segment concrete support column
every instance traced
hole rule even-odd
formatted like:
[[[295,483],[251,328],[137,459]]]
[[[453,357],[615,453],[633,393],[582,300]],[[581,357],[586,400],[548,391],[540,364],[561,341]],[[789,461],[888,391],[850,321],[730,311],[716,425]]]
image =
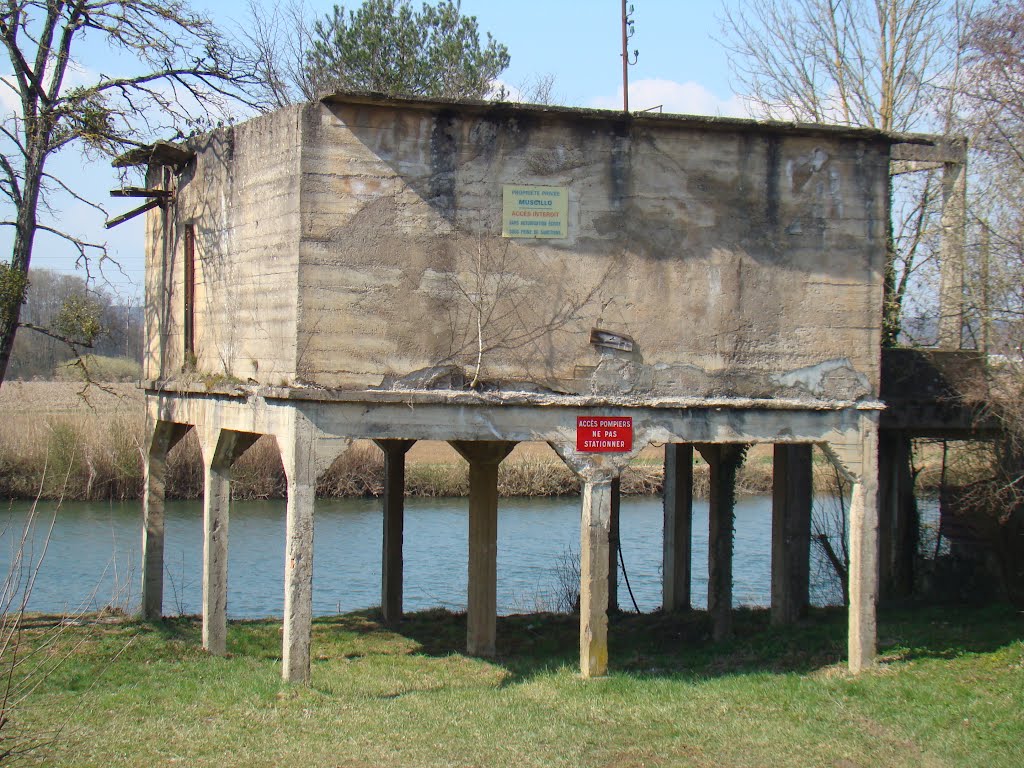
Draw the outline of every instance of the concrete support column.
[[[606,675],[608,665],[608,594],[609,536],[611,516],[613,475],[596,475],[584,476],[582,499],[581,534],[580,644],[580,665],[582,677],[587,678]]]
[[[164,511],[165,499],[165,471],[167,454],[187,433],[191,426],[162,421],[157,421],[151,428],[149,447],[146,457],[144,469],[143,525],[142,542],[143,570],[142,577],[142,617],[148,620],[161,619],[163,594],[165,519]]]
[[[621,480],[619,476],[612,479],[611,488],[611,502],[609,520],[609,543],[608,552],[609,556],[608,571],[608,611],[615,612],[619,610],[618,593],[618,556],[620,543]]]
[[[204,437],[204,533],[202,599],[202,642],[205,649],[216,656],[226,654],[228,567],[228,532],[231,482],[231,466],[238,457],[258,439],[258,435],[214,429]]]
[[[608,622],[610,571],[616,561],[612,559],[610,542],[613,512],[613,487],[630,460],[642,450],[645,445],[635,441],[632,453],[614,454],[590,454],[577,452],[574,444],[553,441],[549,444],[562,459],[582,481],[580,549],[580,668],[582,677],[587,678],[606,675],[608,667]]]
[[[727,444],[706,444],[696,446],[710,468],[709,525],[709,564],[708,609],[712,619],[712,634],[715,641],[727,639],[731,634],[733,526],[734,522],[735,484],[736,474],[746,454],[747,446]]]
[[[287,429],[276,435],[288,484],[286,527],[284,595],[283,656],[282,676],[285,682],[304,683],[309,681],[312,615],[314,507],[317,472],[317,431],[301,414],[295,414]]]
[[[664,474],[663,577],[663,611],[686,611],[691,609],[691,553],[692,531],[693,475],[693,445],[669,443],[665,445]]]
[[[514,449],[515,443],[500,441],[474,442],[452,441],[451,445],[469,462],[470,497],[469,502],[469,543],[467,625],[467,652],[472,655],[491,656],[495,655],[496,635],[496,597],[497,519],[498,497],[497,484],[499,463]]]
[[[877,644],[877,622],[876,611],[878,591],[878,445],[877,414],[861,415],[861,451],[860,472],[855,475],[850,508],[850,541],[848,655],[850,671],[855,674],[874,664]]]
[[[812,445],[785,445],[774,445],[772,537],[771,619],[773,624],[788,624],[806,616],[809,603],[809,569],[812,498]]]
[[[404,526],[405,456],[415,441],[411,440],[377,440],[376,443],[384,453],[383,532],[382,559],[382,588],[381,603],[383,619],[386,624],[393,625],[401,620],[403,609],[403,548]]]
[[[230,467],[215,467],[204,455],[204,530],[202,596],[202,647],[214,655],[224,655],[226,651],[226,614],[228,567],[228,530],[230,487]]]
[[[947,163],[943,167],[942,188],[943,195],[941,219],[940,268],[940,311],[938,347],[945,350],[956,350],[961,347],[964,318],[964,248],[966,217],[966,155],[963,162]]]
[[[918,543],[918,520],[911,461],[912,440],[901,433],[887,432],[879,434],[879,557],[880,599],[907,597],[912,593],[914,581],[914,564]]]

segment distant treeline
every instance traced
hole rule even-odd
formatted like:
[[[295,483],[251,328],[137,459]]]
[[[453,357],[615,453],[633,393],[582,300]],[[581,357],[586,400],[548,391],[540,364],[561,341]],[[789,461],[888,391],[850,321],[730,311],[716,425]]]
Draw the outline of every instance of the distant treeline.
[[[96,306],[102,330],[95,340],[91,349],[84,347],[79,351],[106,358],[123,358],[140,364],[144,342],[143,311],[140,301],[116,297],[102,288],[90,287],[83,278],[46,269],[32,269],[21,322],[52,329],[63,306],[71,298],[85,299]],[[27,328],[21,328],[17,333],[8,375],[9,379],[24,379],[61,377],[68,362],[76,359],[76,353],[67,343]],[[135,370],[131,365],[124,370]]]

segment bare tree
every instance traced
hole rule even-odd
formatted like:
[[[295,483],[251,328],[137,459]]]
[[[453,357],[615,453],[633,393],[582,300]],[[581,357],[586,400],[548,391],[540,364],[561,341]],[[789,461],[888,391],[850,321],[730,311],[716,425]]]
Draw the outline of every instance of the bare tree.
[[[980,339],[978,344],[987,352],[1001,353],[991,358],[988,398],[991,411],[1001,422],[1001,436],[994,442],[989,474],[963,491],[962,506],[982,527],[1002,565],[1005,587],[1016,604],[1024,607],[1024,8],[1018,3],[998,3],[977,14],[967,38],[963,84],[956,95],[962,120],[961,127],[971,137],[973,176],[971,208],[977,245],[969,292],[973,296]]]
[[[312,48],[312,33],[315,21],[310,9],[303,0],[291,0],[266,8],[256,0],[248,0],[249,21],[241,31],[244,44],[255,62],[262,108],[270,110],[317,98],[318,84],[306,69],[306,62]]]
[[[0,79],[0,86],[12,93],[17,104],[0,123],[0,200],[6,203],[0,224],[14,229],[11,259],[0,265],[0,382],[4,379],[18,326],[37,234],[69,243],[86,268],[91,260],[101,269],[108,256],[105,244],[85,239],[60,227],[59,202],[68,199],[84,203],[103,215],[103,208],[77,187],[75,178],[61,178],[48,170],[54,154],[73,148],[92,153],[111,154],[186,130],[200,129],[228,116],[228,105],[255,81],[252,68],[208,18],[194,11],[182,0],[9,0],[0,13],[0,32],[13,75]],[[126,74],[109,75],[99,71],[101,63],[79,59],[87,40],[108,49],[116,61],[106,61]]]
[[[489,241],[480,236],[464,240],[463,253],[467,258],[466,269],[448,274],[447,286],[450,299],[447,309],[450,336],[448,354],[443,362],[458,364],[473,371],[468,387],[480,387],[490,357],[499,353],[502,359],[519,358],[523,351],[550,346],[558,334],[570,331],[584,315],[586,309],[597,302],[614,266],[610,266],[591,286],[569,285],[553,277],[549,284],[539,286],[534,276],[544,274],[542,258],[534,250],[518,247],[512,240]],[[527,364],[529,356],[524,354],[520,362]]]
[[[895,132],[950,129],[954,94],[960,74],[961,42],[971,10],[970,0],[750,0],[727,7],[721,24],[738,88],[753,114],[775,119],[817,123],[835,123]],[[901,331],[903,306],[917,271],[934,252],[935,202],[942,198],[935,187],[940,181],[932,174],[896,182],[891,251],[885,275],[886,302],[883,329],[885,344],[894,345]]]
[[[977,227],[978,244],[973,295],[983,329],[993,334],[992,347],[998,351],[1020,354],[1024,351],[1024,181],[1024,8],[1017,4],[999,4],[978,15],[968,38],[964,82],[959,95],[963,129],[971,137],[972,165],[976,172],[972,184],[972,210]]]
[[[535,104],[548,105],[560,103],[561,99],[555,93],[556,74],[550,73],[536,74],[525,77],[516,84],[512,85],[501,84],[494,89],[490,95],[495,101],[502,101],[525,104]]]

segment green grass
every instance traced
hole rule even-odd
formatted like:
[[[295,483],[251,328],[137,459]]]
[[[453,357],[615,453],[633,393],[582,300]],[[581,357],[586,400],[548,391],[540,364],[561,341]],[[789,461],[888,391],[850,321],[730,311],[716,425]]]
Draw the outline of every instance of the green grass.
[[[42,736],[66,722],[44,759],[55,766],[587,766],[1021,766],[1024,748],[1024,618],[1007,607],[969,609],[909,608],[880,616],[881,665],[856,679],[844,671],[845,619],[841,611],[818,611],[798,628],[771,628],[764,611],[738,611],[734,641],[712,645],[707,616],[613,616],[610,631],[613,668],[608,678],[583,682],[576,673],[577,625],[573,616],[541,615],[499,619],[499,658],[485,661],[463,655],[465,618],[438,610],[411,616],[396,633],[383,628],[369,612],[316,621],[311,686],[284,686],[280,681],[280,622],[235,622],[230,626],[228,658],[212,658],[202,652],[197,620],[95,622],[68,630],[59,643],[80,643],[75,653],[38,687],[16,714],[15,727]],[[29,644],[47,630],[38,626],[25,636]]]

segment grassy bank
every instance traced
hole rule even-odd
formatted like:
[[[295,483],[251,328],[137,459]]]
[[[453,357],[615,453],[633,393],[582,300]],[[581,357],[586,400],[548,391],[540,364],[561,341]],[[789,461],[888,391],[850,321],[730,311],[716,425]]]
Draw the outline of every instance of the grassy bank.
[[[584,682],[575,673],[578,624],[573,616],[545,615],[499,618],[499,659],[488,661],[463,656],[465,617],[440,612],[414,615],[395,633],[365,613],[316,621],[312,686],[287,688],[279,682],[281,625],[275,621],[235,622],[230,626],[228,658],[211,658],[202,653],[197,620],[93,622],[67,628],[47,652],[71,654],[27,699],[4,732],[54,737],[43,759],[53,766],[450,766],[978,766],[1020,766],[1024,733],[1024,632],[1021,614],[998,607],[983,609],[914,608],[880,615],[881,667],[856,678],[849,678],[842,663],[846,625],[842,611],[817,612],[799,628],[772,628],[764,611],[738,611],[735,641],[713,646],[705,613],[612,617],[612,672],[609,678]],[[43,620],[24,634],[30,645],[52,631]]]
[[[82,385],[63,382],[6,382],[0,389],[0,498],[62,497],[72,500],[132,499],[141,498],[144,445],[143,394],[132,384],[112,384],[109,392],[92,387],[82,397]],[[499,492],[504,496],[549,496],[578,494],[578,480],[545,444],[522,444],[500,465]],[[417,443],[407,456],[407,493],[412,496],[462,496],[468,492],[468,465],[445,443]],[[383,492],[383,454],[371,443],[359,442],[341,456],[319,480],[317,493],[323,497],[377,496]],[[275,498],[284,496],[286,483],[276,444],[271,438],[261,438],[234,467],[233,494],[238,498]],[[198,441],[192,433],[168,456],[166,493],[172,498],[199,498],[202,492],[203,470]],[[623,474],[622,489],[626,495],[657,494],[662,489],[662,448],[652,446]],[[772,446],[754,446],[738,478],[740,494],[769,494],[772,478]],[[941,452],[934,447],[921,456],[920,489],[936,488],[941,478]],[[946,477],[950,482],[974,478],[978,464],[970,451],[955,451]],[[822,491],[832,488],[832,468],[819,455],[815,483]],[[706,498],[709,469],[699,458],[695,466],[695,494]]]

